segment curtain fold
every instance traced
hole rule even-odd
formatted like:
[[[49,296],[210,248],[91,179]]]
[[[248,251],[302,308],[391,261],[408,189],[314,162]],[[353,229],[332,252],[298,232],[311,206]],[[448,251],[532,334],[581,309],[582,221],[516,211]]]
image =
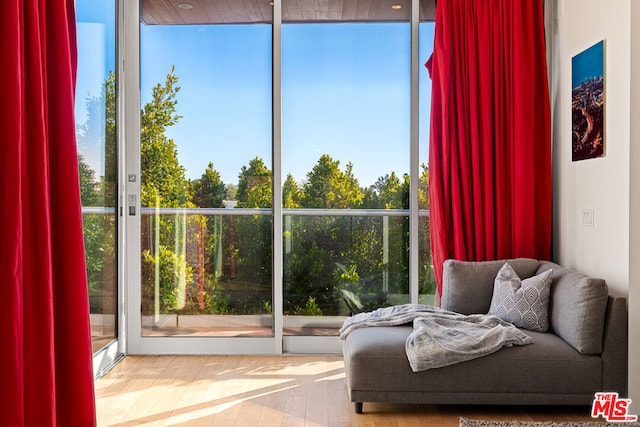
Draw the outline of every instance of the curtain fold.
[[[91,339],[74,118],[74,95],[77,63],[74,0],[6,0],[0,3],[0,50],[3,61],[0,71],[4,92],[0,100],[0,139],[3,151],[0,161],[0,282],[3,306],[0,310],[0,333],[2,344],[0,356],[0,426],[94,426],[95,418]]]
[[[443,263],[448,258],[473,261],[518,257],[549,259],[551,247],[552,191],[550,114],[542,1],[482,0],[438,0],[433,53],[426,65],[432,78],[432,96],[429,165],[430,231],[432,255],[438,290],[441,295]]]

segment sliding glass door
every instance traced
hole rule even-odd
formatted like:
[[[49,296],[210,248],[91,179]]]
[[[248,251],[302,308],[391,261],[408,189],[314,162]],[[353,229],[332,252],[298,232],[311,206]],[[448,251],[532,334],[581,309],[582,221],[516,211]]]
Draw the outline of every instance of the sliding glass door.
[[[283,120],[282,147],[284,186],[283,202],[284,226],[284,315],[285,335],[335,335],[348,315],[388,305],[409,302],[409,213],[411,32],[409,9],[388,10],[388,22],[376,22],[374,13],[356,22],[299,22],[294,15],[282,24],[282,84]],[[283,7],[294,1],[283,0]]]
[[[149,25],[145,23],[145,5],[143,1],[141,33],[141,94],[142,116],[140,144],[141,165],[142,323],[142,336],[272,336],[272,265],[271,80],[271,26],[267,24],[251,25]]]
[[[348,315],[392,304],[434,301],[429,251],[423,236],[428,226],[428,206],[424,204],[428,171],[420,166],[418,124],[418,87],[418,61],[425,62],[428,49],[417,52],[418,15],[410,12],[424,6],[416,1],[394,3],[376,0],[368,6],[347,0],[330,4],[308,0],[171,2],[167,0],[143,0],[125,16],[140,16],[137,31],[140,46],[129,50],[124,61],[139,63],[139,94],[132,82],[127,99],[138,104],[126,109],[128,119],[140,112],[128,125],[129,140],[137,129],[133,146],[128,140],[126,195],[128,282],[131,297],[128,332],[132,353],[271,353],[309,351],[339,351],[338,330]],[[427,23],[419,31],[434,32]]]
[[[106,1],[76,0],[76,19],[78,46],[78,60],[76,98],[76,130],[87,271],[93,351],[96,356],[94,361],[96,373],[108,366],[117,352],[116,343],[118,336],[118,275],[117,248],[118,224],[116,211],[118,187],[118,165],[116,127],[116,1]]]

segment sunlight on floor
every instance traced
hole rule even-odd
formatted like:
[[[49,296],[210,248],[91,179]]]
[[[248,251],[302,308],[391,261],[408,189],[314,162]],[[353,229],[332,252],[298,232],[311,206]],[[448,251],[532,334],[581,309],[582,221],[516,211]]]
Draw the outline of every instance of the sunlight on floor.
[[[234,426],[279,427],[284,426],[327,427],[458,427],[460,418],[494,420],[559,421],[591,421],[588,408],[578,407],[547,407],[463,405],[419,405],[380,403],[366,403],[365,414],[355,414],[347,395],[343,360],[341,356],[290,356],[128,356],[111,371],[96,382],[98,426],[206,426],[223,427]]]
[[[184,358],[158,357],[149,365],[149,358],[129,357],[96,383],[98,420],[100,426],[174,426],[179,425],[202,426],[254,425],[258,426],[285,425],[324,426],[332,422],[325,408],[340,404],[348,405],[344,383],[344,366],[341,357],[304,358],[258,357],[193,356]]]

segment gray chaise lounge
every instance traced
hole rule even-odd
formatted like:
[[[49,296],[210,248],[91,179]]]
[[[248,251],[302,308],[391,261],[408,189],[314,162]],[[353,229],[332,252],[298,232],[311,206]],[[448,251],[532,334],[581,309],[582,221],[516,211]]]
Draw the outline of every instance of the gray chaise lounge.
[[[627,309],[626,298],[608,296],[606,282],[548,262],[519,258],[521,259],[481,262],[465,262],[448,260],[444,266],[442,308],[464,314],[487,313],[491,303],[494,280],[499,269],[508,261],[520,278],[527,278],[553,267],[549,314],[550,329],[547,333],[524,331],[535,339],[533,344],[503,348],[493,354],[454,365],[418,372],[411,371],[405,350],[405,342],[413,326],[373,327],[354,330],[342,341],[349,397],[359,414],[363,411],[363,402],[380,402],[446,404],[591,405],[596,391],[616,392],[626,397],[627,377]]]

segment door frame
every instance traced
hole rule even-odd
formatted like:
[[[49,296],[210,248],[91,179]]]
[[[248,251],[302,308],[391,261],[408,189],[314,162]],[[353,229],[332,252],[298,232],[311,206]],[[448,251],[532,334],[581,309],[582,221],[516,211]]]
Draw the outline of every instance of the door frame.
[[[272,44],[273,132],[272,144],[273,202],[272,214],[273,224],[273,336],[266,337],[142,337],[141,304],[141,288],[140,145],[140,2],[118,0],[118,61],[120,73],[118,83],[118,135],[120,143],[120,202],[121,210],[119,266],[119,305],[121,314],[118,351],[125,354],[146,355],[175,354],[242,354],[249,355],[295,353],[336,354],[342,352],[339,337],[314,336],[283,336],[283,237],[282,176],[282,65],[282,2],[287,0],[273,0]],[[410,231],[409,270],[409,296],[412,303],[418,303],[419,239],[418,185],[420,176],[418,126],[419,71],[418,54],[419,14],[420,0],[411,0],[411,35],[410,178],[411,182],[409,223]]]

